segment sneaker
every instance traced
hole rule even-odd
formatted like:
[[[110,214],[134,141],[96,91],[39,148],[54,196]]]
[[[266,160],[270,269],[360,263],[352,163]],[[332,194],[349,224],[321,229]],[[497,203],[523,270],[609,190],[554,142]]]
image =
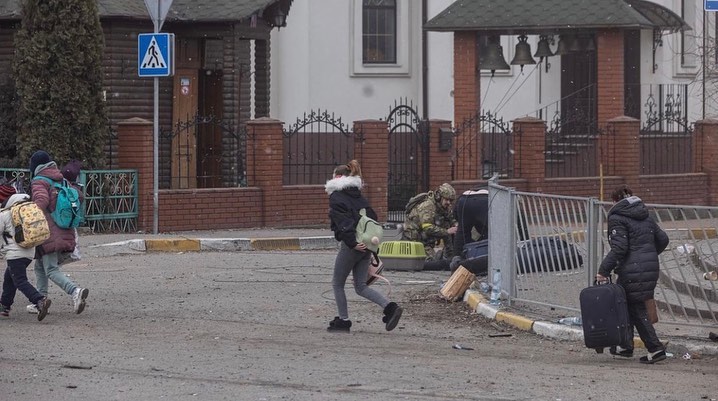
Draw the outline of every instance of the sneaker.
[[[383,322],[386,323],[386,331],[392,331],[396,327],[403,312],[402,308],[394,302],[390,302],[384,309],[384,315],[385,315],[382,319]]]
[[[89,294],[89,290],[87,288],[83,288],[77,287],[74,291],[72,295],[73,302],[74,306],[74,313],[78,314],[82,313],[84,309],[86,304],[85,300]]]
[[[39,312],[36,305],[34,304],[29,304],[31,305],[27,305],[26,308],[27,312],[33,314],[38,314]]]
[[[0,305],[0,316],[5,317],[9,317],[9,312],[10,314],[11,308],[9,307],[7,307],[1,304]]]
[[[619,356],[629,358],[633,357],[633,350],[620,347],[621,346],[611,346],[609,349],[610,354],[617,356]]]
[[[665,360],[667,356],[666,355],[665,350],[661,350],[649,354],[640,358],[640,362],[646,364],[653,364],[660,361]]]
[[[42,321],[46,316],[48,314],[48,310],[51,304],[51,300],[49,298],[45,297],[38,301],[38,302],[36,306],[36,310],[38,310],[38,314],[37,319],[38,321]]]
[[[329,322],[329,327],[327,327],[327,331],[332,332],[343,332],[350,333],[350,327],[352,326],[352,322],[349,320],[344,320],[336,316],[333,321]]]

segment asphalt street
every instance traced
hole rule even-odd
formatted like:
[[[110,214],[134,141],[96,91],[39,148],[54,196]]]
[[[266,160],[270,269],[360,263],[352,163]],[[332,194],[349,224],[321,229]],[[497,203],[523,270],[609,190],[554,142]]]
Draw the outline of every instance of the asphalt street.
[[[4,341],[0,342],[0,388],[3,400],[369,400],[616,400],[708,400],[718,398],[718,363],[712,355],[688,360],[677,357],[653,366],[640,365],[636,358],[625,360],[587,350],[580,343],[545,338],[507,326],[501,328],[504,337],[493,337],[498,330],[492,321],[466,311],[464,321],[454,318],[468,305],[441,303],[436,296],[446,272],[391,272],[392,297],[407,309],[396,330],[386,333],[381,320],[381,309],[348,291],[350,312],[354,325],[350,334],[326,333],[326,324],[336,313],[330,286],[334,251],[306,251],[186,252],[128,254],[108,256],[87,254],[83,260],[66,266],[63,271],[91,290],[86,311],[80,315],[73,314],[70,298],[51,285],[52,308],[44,322],[24,312],[25,301],[20,294],[10,318],[0,321]],[[378,283],[379,290],[388,291],[388,287]]]

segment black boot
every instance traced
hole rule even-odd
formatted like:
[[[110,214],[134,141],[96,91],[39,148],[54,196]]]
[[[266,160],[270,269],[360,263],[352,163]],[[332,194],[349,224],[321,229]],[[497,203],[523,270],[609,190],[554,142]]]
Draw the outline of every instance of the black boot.
[[[394,329],[398,323],[403,311],[401,307],[394,302],[390,302],[384,309],[384,316],[382,319],[383,322],[386,323],[386,330],[390,331]]]
[[[352,322],[349,320],[344,320],[337,316],[330,322],[327,331],[334,332],[343,332],[350,333],[350,327],[352,326]]]

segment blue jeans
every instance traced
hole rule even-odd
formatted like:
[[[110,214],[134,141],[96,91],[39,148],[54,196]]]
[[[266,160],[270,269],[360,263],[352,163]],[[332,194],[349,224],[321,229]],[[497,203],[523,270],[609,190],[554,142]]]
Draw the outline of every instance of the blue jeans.
[[[12,307],[17,290],[19,290],[34,304],[44,297],[27,279],[27,266],[31,263],[31,259],[27,258],[21,258],[17,259],[7,260],[7,267],[4,274],[2,294],[0,297],[0,304],[8,308]]]
[[[77,287],[77,285],[64,274],[60,270],[58,259],[59,254],[58,251],[43,255],[41,258],[35,259],[35,264],[34,268],[36,277],[37,290],[44,295],[48,295],[48,278],[64,291],[68,294],[72,294]]]

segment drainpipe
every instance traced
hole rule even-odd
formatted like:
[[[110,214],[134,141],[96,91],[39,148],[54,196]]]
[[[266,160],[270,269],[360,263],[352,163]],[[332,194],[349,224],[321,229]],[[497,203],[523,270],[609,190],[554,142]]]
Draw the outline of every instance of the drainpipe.
[[[705,7],[704,6],[703,15],[703,40],[702,63],[702,119],[705,120],[706,116],[706,80],[706,53],[707,49],[706,44],[706,26],[707,20]]]
[[[429,110],[428,101],[428,58],[427,33],[423,28],[427,20],[427,0],[422,0],[422,32],[421,36],[422,60],[422,101],[423,105],[422,110],[422,116],[424,120],[428,120],[428,108]]]

